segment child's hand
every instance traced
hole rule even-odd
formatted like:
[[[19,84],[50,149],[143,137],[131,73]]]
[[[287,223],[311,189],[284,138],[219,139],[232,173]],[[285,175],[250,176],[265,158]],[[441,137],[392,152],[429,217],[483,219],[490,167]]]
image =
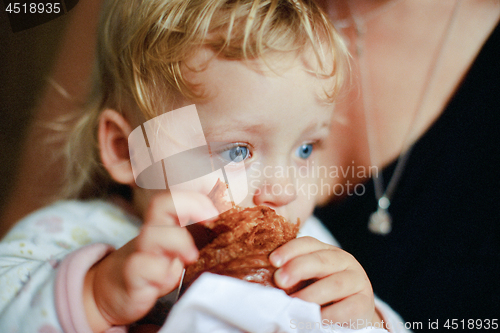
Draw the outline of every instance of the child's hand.
[[[322,318],[339,324],[350,321],[356,325],[358,319],[362,319],[364,324],[353,328],[362,328],[369,322],[373,323],[381,321],[375,310],[374,303],[374,296],[370,282],[364,270],[354,257],[341,249],[321,242],[311,237],[300,237],[285,244],[274,251],[270,256],[270,261],[275,267],[279,267],[274,276],[277,285],[282,288],[288,288],[303,280],[318,279],[314,283],[291,295],[298,298],[321,305]]]
[[[193,262],[198,258],[198,251],[188,230],[179,226],[178,219],[171,196],[165,192],[153,198],[145,214],[144,223],[139,235],[121,248],[113,252],[90,269],[85,279],[84,294],[84,303],[88,319],[94,332],[103,331],[112,326],[133,323],[147,314],[154,305],[157,299],[169,293],[177,287],[185,264]],[[189,216],[192,220],[199,221],[200,212],[213,212],[213,216],[217,216],[218,212],[208,197],[198,193],[185,193],[176,204],[184,204],[189,205]]]

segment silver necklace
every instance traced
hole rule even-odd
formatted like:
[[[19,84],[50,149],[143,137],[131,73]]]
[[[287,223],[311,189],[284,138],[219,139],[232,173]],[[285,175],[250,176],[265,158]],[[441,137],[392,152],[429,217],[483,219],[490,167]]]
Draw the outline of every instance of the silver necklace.
[[[395,169],[385,190],[382,173],[377,172],[372,178],[374,185],[375,195],[377,202],[377,210],[370,215],[368,223],[368,229],[373,233],[381,235],[386,235],[391,232],[393,223],[392,218],[388,210],[395,190],[404,171],[407,162],[412,150],[413,146],[409,141],[412,125],[405,136],[402,149],[396,163]],[[364,114],[368,139],[369,157],[373,164],[374,157],[374,141],[373,128],[369,125],[371,117],[369,110],[371,110],[371,92],[369,84],[369,74],[366,57],[363,53],[364,49],[364,35],[366,32],[366,23],[373,18],[392,8],[395,4],[401,2],[401,0],[394,0],[385,5],[380,9],[370,15],[363,20],[358,17],[355,17],[349,5],[347,6],[350,12],[350,16],[356,31],[356,50],[359,62]],[[430,87],[442,59],[442,55],[452,30],[462,0],[456,0],[455,4],[440,42],[428,70],[424,86],[418,100],[411,123],[414,124],[419,115],[422,111],[424,103],[430,91]]]

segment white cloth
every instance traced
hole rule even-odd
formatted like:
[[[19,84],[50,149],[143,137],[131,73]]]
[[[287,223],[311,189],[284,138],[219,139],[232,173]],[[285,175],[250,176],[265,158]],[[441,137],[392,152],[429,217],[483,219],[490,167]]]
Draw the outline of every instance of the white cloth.
[[[168,319],[161,329],[159,333],[212,333],[216,332],[231,333],[251,332],[256,333],[324,333],[329,332],[346,333],[357,332],[382,333],[388,331],[378,328],[365,328],[357,330],[342,327],[326,320],[322,320],[319,305],[288,296],[281,290],[239,280],[234,278],[208,273],[204,273],[194,282],[171,311]],[[352,323],[353,327],[358,323]]]
[[[324,243],[332,245],[340,248],[340,244],[338,242],[329,231],[322,223],[319,219],[314,216],[312,216],[306,220],[299,231],[297,237],[308,236],[315,238]]]

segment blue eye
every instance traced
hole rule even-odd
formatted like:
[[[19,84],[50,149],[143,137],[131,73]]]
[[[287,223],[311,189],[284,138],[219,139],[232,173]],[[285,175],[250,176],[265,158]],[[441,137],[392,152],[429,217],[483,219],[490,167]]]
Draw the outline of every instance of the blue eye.
[[[249,156],[249,150],[247,147],[241,146],[235,146],[231,148],[220,153],[220,156],[225,160],[237,163],[242,161],[248,158]]]
[[[303,144],[296,150],[296,154],[299,158],[303,159],[307,159],[312,153],[313,149],[313,144]]]

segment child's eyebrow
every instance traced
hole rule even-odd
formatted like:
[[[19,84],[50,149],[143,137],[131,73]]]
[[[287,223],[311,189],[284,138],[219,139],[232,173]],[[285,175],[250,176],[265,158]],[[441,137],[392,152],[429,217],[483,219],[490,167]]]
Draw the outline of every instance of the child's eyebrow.
[[[318,122],[311,122],[306,128],[303,132],[303,133],[308,134],[308,133],[321,131],[325,129],[329,131],[330,127],[330,122],[329,120],[325,120],[320,123]]]
[[[214,136],[221,135],[224,133],[239,132],[244,132],[252,134],[265,132],[273,129],[264,125],[267,125],[261,123],[257,124],[249,124],[246,122],[242,122],[234,121],[230,123],[232,128],[225,128],[223,133],[220,128],[209,128],[204,130],[205,136]]]
[[[220,127],[214,128],[210,128],[204,129],[205,136],[211,138],[224,135],[233,132],[243,132],[251,134],[264,134],[272,132],[274,130],[272,126],[267,126],[266,122],[255,124],[248,124],[248,122],[240,121],[236,120],[232,120],[231,124],[231,128],[225,128],[223,132],[220,129]],[[302,132],[304,134],[310,134],[308,133],[323,131],[328,134],[330,127],[330,120],[325,120],[320,123],[316,121],[312,121]]]

